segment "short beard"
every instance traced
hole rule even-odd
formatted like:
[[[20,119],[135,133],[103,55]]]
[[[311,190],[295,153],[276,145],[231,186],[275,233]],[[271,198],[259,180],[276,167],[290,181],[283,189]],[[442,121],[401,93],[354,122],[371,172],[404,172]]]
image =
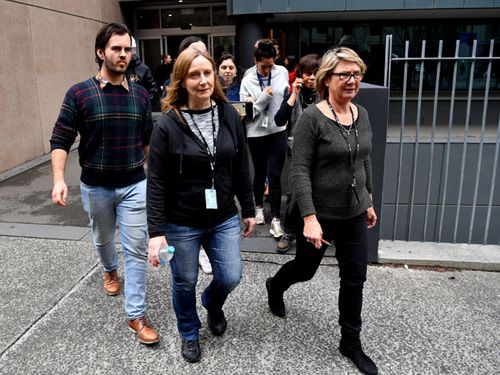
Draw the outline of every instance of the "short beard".
[[[126,62],[126,60],[124,60],[125,64],[126,64],[124,68],[119,68],[119,67],[112,64],[111,63],[105,56],[104,63],[108,72],[118,75],[124,74],[126,71],[128,67],[128,65]]]

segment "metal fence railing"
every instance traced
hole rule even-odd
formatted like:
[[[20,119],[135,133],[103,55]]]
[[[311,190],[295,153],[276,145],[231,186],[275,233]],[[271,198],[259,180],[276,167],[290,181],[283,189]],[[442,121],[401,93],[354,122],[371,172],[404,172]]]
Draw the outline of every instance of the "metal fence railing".
[[[445,56],[443,42],[433,45],[430,53],[426,40],[422,40],[420,47],[410,46],[409,40],[395,50],[391,34],[387,35],[384,83],[390,90],[390,127],[399,127],[399,140],[395,136],[388,144],[384,182],[383,213],[385,222],[380,238],[419,241],[500,244],[500,232],[495,224],[500,221],[500,175],[498,171],[500,135],[500,98],[498,87],[500,56],[495,56],[495,40],[479,45],[476,39],[468,46],[457,39],[453,54]]]

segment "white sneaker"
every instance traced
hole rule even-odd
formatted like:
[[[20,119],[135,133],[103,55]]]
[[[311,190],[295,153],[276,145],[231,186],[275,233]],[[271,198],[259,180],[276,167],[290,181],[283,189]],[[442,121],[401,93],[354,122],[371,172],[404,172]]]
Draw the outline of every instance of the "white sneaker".
[[[203,248],[200,248],[199,255],[199,264],[201,267],[204,273],[208,274],[212,274],[212,267],[210,261],[206,252]]]
[[[262,208],[256,208],[255,211],[255,220],[257,225],[265,224],[264,211],[264,209]]]
[[[283,236],[284,234],[284,232],[281,226],[280,219],[276,218],[273,218],[271,224],[270,228],[270,232],[275,238],[279,238]]]

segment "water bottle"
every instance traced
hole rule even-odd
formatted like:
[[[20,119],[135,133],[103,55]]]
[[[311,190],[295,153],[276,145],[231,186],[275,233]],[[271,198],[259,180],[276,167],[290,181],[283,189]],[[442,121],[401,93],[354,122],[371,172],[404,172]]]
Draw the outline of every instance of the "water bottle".
[[[160,248],[159,253],[160,264],[163,265],[167,264],[173,257],[175,252],[175,248],[172,246],[167,246],[169,247],[164,247]]]

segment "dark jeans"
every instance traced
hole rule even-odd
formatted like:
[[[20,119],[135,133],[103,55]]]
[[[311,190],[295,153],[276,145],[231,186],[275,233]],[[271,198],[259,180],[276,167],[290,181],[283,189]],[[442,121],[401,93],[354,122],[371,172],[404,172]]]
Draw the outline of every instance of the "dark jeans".
[[[342,335],[349,336],[358,335],[361,330],[362,321],[361,317],[363,293],[363,285],[366,280],[367,266],[367,229],[366,212],[353,218],[345,220],[326,221],[320,220],[323,232],[323,238],[329,242],[333,240],[336,250],[336,257],[338,261],[340,277],[339,306],[339,321]],[[314,276],[325,253],[326,245],[319,250],[305,240],[302,229],[297,235],[297,251],[295,259],[282,266],[273,279],[272,288],[277,291],[285,291],[293,284],[309,280]]]
[[[248,143],[255,172],[253,184],[253,189],[256,206],[262,206],[265,187],[266,175],[269,180],[269,199],[272,216],[279,218],[281,213],[281,175],[286,156],[287,140],[286,130],[281,132],[261,137],[256,137],[248,138]]]

